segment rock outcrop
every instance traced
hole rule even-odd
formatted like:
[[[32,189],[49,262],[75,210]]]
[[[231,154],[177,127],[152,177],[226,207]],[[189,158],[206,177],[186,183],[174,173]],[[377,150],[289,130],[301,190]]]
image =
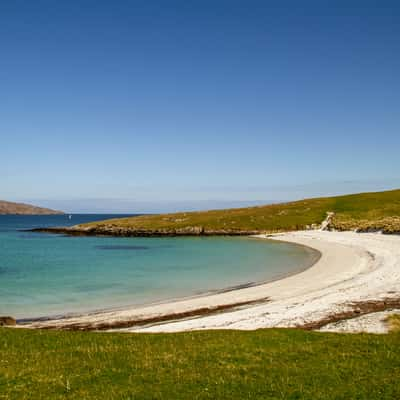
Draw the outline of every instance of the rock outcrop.
[[[36,228],[29,231],[59,234],[65,234],[73,236],[105,236],[128,237],[154,237],[177,236],[233,236],[256,235],[264,232],[256,230],[224,229],[210,229],[200,226],[191,226],[179,228],[151,229],[139,229],[109,225],[105,225],[90,227],[82,227],[78,225],[71,227],[58,227]]]
[[[330,226],[332,222],[332,220],[335,214],[334,212],[327,212],[327,216],[323,222],[321,223],[320,230],[323,231],[330,230]]]
[[[16,325],[16,321],[13,317],[7,316],[0,316],[0,326],[14,326]]]

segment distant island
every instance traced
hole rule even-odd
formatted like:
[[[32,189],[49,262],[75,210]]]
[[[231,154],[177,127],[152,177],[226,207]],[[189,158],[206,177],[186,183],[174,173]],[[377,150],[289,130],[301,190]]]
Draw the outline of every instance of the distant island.
[[[64,212],[40,207],[22,203],[17,203],[5,201],[0,200],[0,215],[14,214],[19,215],[53,215],[64,214]]]

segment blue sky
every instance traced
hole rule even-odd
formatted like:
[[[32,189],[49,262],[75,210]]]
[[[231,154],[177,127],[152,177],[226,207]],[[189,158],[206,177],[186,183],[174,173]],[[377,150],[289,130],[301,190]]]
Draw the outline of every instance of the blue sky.
[[[92,211],[135,212],[216,207],[256,202],[285,200],[310,196],[400,187],[400,3],[395,1],[178,1],[20,1],[0,2],[0,199],[30,201],[71,211]]]

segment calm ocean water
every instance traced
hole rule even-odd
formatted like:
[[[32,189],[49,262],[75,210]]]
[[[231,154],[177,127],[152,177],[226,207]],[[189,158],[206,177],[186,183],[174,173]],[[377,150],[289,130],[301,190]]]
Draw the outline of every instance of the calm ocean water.
[[[108,218],[116,215],[73,215],[71,219],[63,215],[51,216],[0,216],[0,315],[10,315],[20,318],[27,318],[66,313],[88,311],[114,307],[143,304],[197,294],[229,287],[273,279],[306,267],[316,256],[315,252],[300,246],[255,239],[222,237],[210,238],[128,238],[80,237],[24,232],[23,229],[46,226],[63,226]]]

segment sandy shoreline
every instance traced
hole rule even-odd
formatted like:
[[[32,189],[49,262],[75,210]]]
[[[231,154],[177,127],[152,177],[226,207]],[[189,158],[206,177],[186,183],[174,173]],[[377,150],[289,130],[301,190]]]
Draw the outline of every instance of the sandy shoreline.
[[[137,308],[102,312],[74,317],[37,322],[24,326],[36,328],[91,329],[113,329],[122,331],[167,332],[200,329],[253,329],[269,327],[292,327],[311,326],[319,321],[327,321],[335,315],[345,316],[355,312],[368,312],[369,308],[359,307],[364,302],[379,304],[378,311],[388,308],[387,302],[400,300],[400,236],[346,232],[301,231],[270,236],[269,239],[281,240],[310,247],[322,253],[320,259],[311,267],[304,271],[277,281],[226,292]]]

